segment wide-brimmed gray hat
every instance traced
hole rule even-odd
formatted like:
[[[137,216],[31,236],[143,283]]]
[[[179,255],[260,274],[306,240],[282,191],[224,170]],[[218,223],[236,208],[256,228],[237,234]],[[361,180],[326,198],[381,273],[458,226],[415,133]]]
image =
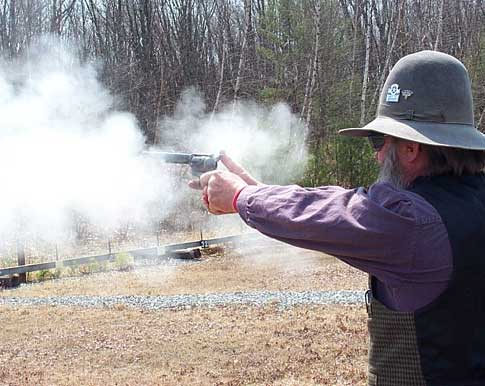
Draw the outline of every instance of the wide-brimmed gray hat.
[[[457,59],[449,55],[434,51],[421,51],[404,57],[397,62],[389,74],[381,94],[376,118],[368,124],[361,128],[351,128],[340,130],[340,134],[352,136],[368,136],[372,131],[425,144],[476,150],[485,150],[485,136],[474,126],[473,103],[470,80],[465,66]]]

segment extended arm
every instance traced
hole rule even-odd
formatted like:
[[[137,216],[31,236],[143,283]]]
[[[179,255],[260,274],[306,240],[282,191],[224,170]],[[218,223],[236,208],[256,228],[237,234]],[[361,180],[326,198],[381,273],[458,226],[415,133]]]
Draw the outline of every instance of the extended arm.
[[[361,188],[351,190],[333,186],[308,189],[297,186],[249,186],[243,189],[238,198],[237,203],[238,212],[248,225],[269,236],[299,247],[321,251],[344,259],[351,264],[366,271],[372,266],[383,268],[398,265],[408,265],[413,256],[411,241],[415,234],[416,224],[413,204],[406,195],[386,184],[374,185],[370,193]],[[388,259],[393,249],[397,250],[392,260]]]

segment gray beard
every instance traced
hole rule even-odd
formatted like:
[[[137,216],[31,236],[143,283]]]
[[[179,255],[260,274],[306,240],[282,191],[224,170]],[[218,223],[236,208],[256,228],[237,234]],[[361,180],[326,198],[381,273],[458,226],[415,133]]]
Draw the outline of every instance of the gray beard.
[[[392,142],[389,147],[384,160],[380,168],[380,169],[377,181],[380,182],[385,182],[389,183],[398,189],[403,190],[407,188],[407,184],[403,181],[403,174],[398,161],[397,153],[395,145]]]

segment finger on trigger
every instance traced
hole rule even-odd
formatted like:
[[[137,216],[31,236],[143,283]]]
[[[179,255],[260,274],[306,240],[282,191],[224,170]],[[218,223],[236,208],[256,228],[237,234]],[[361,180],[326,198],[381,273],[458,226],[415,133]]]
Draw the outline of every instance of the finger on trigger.
[[[209,204],[208,195],[208,190],[207,186],[203,188],[202,196],[202,200],[204,203],[207,208]]]
[[[193,189],[200,190],[202,189],[202,187],[200,183],[200,180],[191,180],[188,182],[188,186]]]
[[[209,209],[209,204],[210,206],[208,198],[205,194],[202,198],[203,205],[208,209]]]
[[[199,177],[199,181],[200,189],[203,189],[205,186],[206,188],[211,177],[215,172],[214,171],[210,171],[203,174]]]

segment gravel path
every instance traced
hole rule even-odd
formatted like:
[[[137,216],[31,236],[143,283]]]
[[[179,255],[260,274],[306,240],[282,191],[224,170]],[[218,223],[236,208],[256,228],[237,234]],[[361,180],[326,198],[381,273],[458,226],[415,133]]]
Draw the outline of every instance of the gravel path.
[[[139,309],[150,310],[175,309],[184,309],[196,307],[210,307],[228,305],[242,305],[263,306],[269,304],[277,305],[284,308],[296,305],[318,305],[341,304],[364,304],[364,291],[317,291],[291,292],[265,291],[263,292],[243,292],[164,296],[61,296],[36,298],[38,297],[0,297],[0,305],[21,306],[43,305],[89,307],[113,307],[119,305],[125,305]]]

